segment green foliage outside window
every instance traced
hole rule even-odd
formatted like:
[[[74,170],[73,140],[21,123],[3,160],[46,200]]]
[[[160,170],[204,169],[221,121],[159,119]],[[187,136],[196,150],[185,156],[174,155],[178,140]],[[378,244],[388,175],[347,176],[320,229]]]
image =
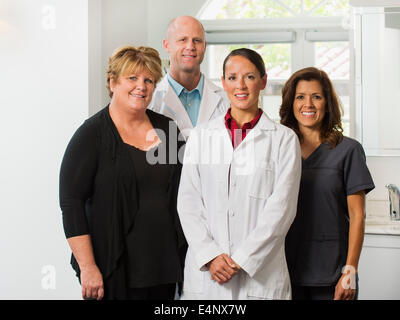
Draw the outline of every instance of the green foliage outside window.
[[[280,66],[282,70],[290,70],[290,47],[286,44],[275,44],[271,45],[257,44],[253,44],[249,45],[229,45],[229,52],[236,49],[246,47],[254,50],[258,52],[263,58],[267,71],[276,66]]]
[[[260,18],[279,18],[310,15],[315,16],[327,16],[342,15],[344,11],[348,10],[349,0],[331,0],[327,1],[319,0],[223,0],[224,4],[216,17],[218,19],[235,19],[239,18],[243,19]]]

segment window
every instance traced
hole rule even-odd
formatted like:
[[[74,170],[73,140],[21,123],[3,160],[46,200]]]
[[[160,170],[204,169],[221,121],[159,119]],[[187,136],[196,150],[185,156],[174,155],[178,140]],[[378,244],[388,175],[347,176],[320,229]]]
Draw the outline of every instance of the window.
[[[200,11],[198,16],[205,26],[208,45],[207,53],[202,71],[217,84],[221,86],[222,67],[223,61],[229,52],[240,47],[246,47],[251,48],[260,53],[264,60],[268,75],[268,83],[260,102],[263,109],[274,121],[279,121],[279,109],[281,102],[281,91],[284,84],[293,72],[302,68],[310,66],[315,66],[327,72],[333,83],[343,106],[344,113],[342,119],[345,135],[350,135],[351,128],[350,95],[350,70],[348,36],[348,32],[345,28],[349,14],[349,0],[209,0]]]
[[[303,16],[342,16],[344,12],[348,10],[348,0],[261,0],[212,0],[207,2],[200,11],[199,16],[202,19],[237,19],[260,18],[277,18]]]
[[[336,92],[342,104],[343,109],[342,122],[345,135],[349,135],[350,129],[350,94],[349,90],[350,70],[349,49],[348,42],[315,42],[315,66],[323,70],[327,73],[333,84]]]

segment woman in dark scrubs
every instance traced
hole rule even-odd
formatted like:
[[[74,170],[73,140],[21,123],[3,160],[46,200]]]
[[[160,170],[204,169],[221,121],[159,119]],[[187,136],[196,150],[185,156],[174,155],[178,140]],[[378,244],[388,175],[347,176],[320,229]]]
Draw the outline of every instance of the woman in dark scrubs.
[[[375,187],[366,164],[366,158],[362,147],[356,140],[342,136],[341,113],[338,98],[330,80],[325,72],[316,68],[310,67],[298,71],[292,75],[285,85],[282,91],[283,98],[280,110],[281,123],[293,129],[297,134],[301,143],[302,165],[302,175],[298,203],[297,215],[286,237],[286,255],[291,281],[293,299],[327,300],[327,299],[350,300],[357,298],[358,284],[357,269],[364,236],[365,202],[365,195]]]

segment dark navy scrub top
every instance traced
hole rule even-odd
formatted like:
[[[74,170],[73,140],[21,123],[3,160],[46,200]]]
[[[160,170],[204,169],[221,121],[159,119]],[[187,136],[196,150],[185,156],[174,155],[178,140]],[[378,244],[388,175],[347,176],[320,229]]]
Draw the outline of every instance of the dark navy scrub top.
[[[347,196],[363,190],[367,193],[375,187],[371,176],[366,164],[366,158],[362,146],[357,141],[345,136],[342,141],[334,148],[330,150],[328,144],[323,143],[306,159],[302,161],[302,172],[297,211],[295,219],[286,237],[286,256],[292,284],[300,286],[327,286],[336,284],[341,275],[342,268],[346,264],[348,244],[349,220],[347,202]]]

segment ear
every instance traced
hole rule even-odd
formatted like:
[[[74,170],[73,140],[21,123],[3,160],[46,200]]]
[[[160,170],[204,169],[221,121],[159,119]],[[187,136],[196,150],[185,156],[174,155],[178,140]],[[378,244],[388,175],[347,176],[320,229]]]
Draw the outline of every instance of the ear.
[[[261,90],[264,90],[266,86],[267,82],[267,74],[266,74],[262,77],[261,81],[262,80],[261,86]]]
[[[117,83],[117,81],[116,81],[114,76],[111,76],[110,79],[110,91],[111,89],[112,93]]]
[[[163,47],[166,52],[169,53],[169,44],[167,39],[164,39],[163,42]]]
[[[222,85],[224,90],[226,91],[226,85],[224,76],[222,76],[221,79]]]

